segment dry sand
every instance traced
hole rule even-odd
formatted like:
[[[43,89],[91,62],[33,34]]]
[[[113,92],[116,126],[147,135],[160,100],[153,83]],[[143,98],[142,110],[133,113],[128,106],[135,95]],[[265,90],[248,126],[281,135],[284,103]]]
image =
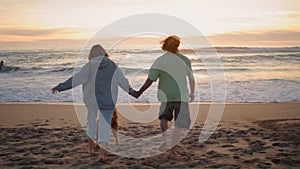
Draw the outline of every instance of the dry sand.
[[[201,103],[198,117],[189,134],[180,143],[178,147],[178,151],[181,156],[180,158],[170,158],[166,152],[152,157],[136,159],[119,156],[109,153],[107,155],[108,164],[103,164],[97,161],[97,156],[88,154],[85,133],[78,121],[72,104],[60,103],[8,103],[6,104],[0,104],[0,125],[1,130],[0,155],[0,168],[145,168],[149,169],[156,168],[300,168],[300,151],[299,147],[300,139],[300,103],[274,103],[226,104],[224,113],[216,131],[212,135],[206,142],[199,144],[198,139],[205,121],[210,104]],[[160,133],[159,124],[157,120],[150,123],[133,123],[121,117],[120,119],[120,133],[125,135],[139,137],[146,137]],[[122,105],[118,107],[120,112],[128,111],[128,105]],[[147,105],[136,105],[136,108],[140,110],[147,109]],[[133,150],[126,150],[126,141],[121,139],[124,151],[129,152]],[[154,148],[147,147],[149,151]],[[111,147],[115,146],[112,142]]]

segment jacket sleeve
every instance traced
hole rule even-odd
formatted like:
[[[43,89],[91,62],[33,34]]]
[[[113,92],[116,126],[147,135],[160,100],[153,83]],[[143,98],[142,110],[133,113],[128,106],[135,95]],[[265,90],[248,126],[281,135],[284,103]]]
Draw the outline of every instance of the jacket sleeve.
[[[57,86],[57,90],[60,91],[64,91],[75,87],[79,85],[87,83],[88,80],[90,75],[90,64],[88,63],[82,67],[80,71],[75,74],[74,75],[74,76],[69,78],[69,79],[62,83],[61,83]]]
[[[135,92],[133,88],[131,88],[131,86],[129,84],[128,80],[124,75],[120,68],[117,68],[116,71],[117,71],[118,79],[118,85],[126,92],[130,94],[133,94]]]

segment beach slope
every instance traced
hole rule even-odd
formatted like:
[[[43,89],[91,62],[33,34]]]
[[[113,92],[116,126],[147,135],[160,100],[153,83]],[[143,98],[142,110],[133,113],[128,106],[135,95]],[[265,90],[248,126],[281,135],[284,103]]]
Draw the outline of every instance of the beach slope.
[[[100,168],[144,168],[150,169],[159,168],[296,168],[300,166],[300,103],[226,103],[223,115],[217,129],[208,140],[203,143],[199,143],[198,140],[202,128],[205,122],[210,105],[209,103],[192,103],[199,105],[200,109],[196,121],[187,137],[182,140],[178,146],[178,151],[181,157],[175,159],[168,156],[168,153],[163,153],[152,157],[137,159],[123,157],[108,153],[107,159],[110,163],[104,164],[97,161],[97,156],[87,154],[87,144],[84,129],[80,126],[72,103],[2,103],[0,106],[0,123],[1,127],[0,156],[0,168]],[[134,123],[127,120],[120,115],[120,120],[119,132],[128,136],[145,137],[160,133],[159,124],[157,120],[150,123]],[[117,107],[121,113],[129,110],[127,104],[123,104]],[[140,110],[147,109],[147,105],[138,104],[134,106]],[[122,145],[126,148],[126,144],[121,140]],[[144,148],[151,150],[151,147]],[[84,105],[80,106],[84,109]]]

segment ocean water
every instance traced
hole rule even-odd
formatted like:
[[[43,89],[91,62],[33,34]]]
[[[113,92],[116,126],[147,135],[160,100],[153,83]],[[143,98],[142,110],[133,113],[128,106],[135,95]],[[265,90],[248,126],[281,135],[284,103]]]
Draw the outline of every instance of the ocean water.
[[[219,99],[212,99],[211,74],[207,73],[210,71],[217,74],[224,74],[226,89],[226,102],[300,102],[300,47],[272,48],[252,48],[230,47],[218,47],[216,48],[200,48],[193,51],[189,49],[183,49],[182,52],[191,59],[193,69],[197,84],[196,89],[196,102],[206,102],[215,101]],[[88,50],[84,51],[77,49],[34,49],[30,50],[0,50],[0,59],[4,61],[6,65],[6,70],[0,73],[0,102],[82,102],[81,91],[81,87],[56,94],[52,94],[50,90],[59,83],[67,79],[85,63],[87,62],[87,57]],[[134,88],[139,89],[147,77],[147,73],[151,65],[156,58],[163,54],[162,50],[149,48],[147,49],[113,49],[109,50],[111,57],[122,69]],[[156,96],[157,83],[155,83],[137,100],[121,91],[118,102],[158,102]],[[211,51],[216,51],[220,60],[222,66],[215,64],[210,64],[211,55]]]

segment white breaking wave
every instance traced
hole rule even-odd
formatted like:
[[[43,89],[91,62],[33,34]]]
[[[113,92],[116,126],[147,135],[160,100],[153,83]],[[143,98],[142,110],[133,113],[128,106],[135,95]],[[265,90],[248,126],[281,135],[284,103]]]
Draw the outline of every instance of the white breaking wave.
[[[226,79],[226,102],[300,102],[300,47],[278,48],[254,48],[232,47],[217,47],[215,48],[205,48],[193,50],[187,49],[181,50],[185,55],[191,59],[193,68],[197,83],[196,101],[207,102],[211,102],[211,86],[208,71],[219,73],[224,71]],[[62,92],[55,95],[51,94],[50,89],[59,83],[70,77],[73,73],[77,58],[81,51],[77,49],[63,49],[61,50],[4,50],[0,51],[0,60],[4,61],[6,65],[6,70],[0,73],[1,82],[0,85],[0,102],[73,102],[72,91]],[[149,49],[112,49],[109,53],[111,54],[111,58],[120,66],[124,73],[130,80],[133,87],[137,89],[141,86],[146,79],[150,67],[155,59],[163,53],[162,51]],[[120,92],[119,102],[157,102],[156,93],[157,83],[150,87],[138,101],[124,93]],[[223,68],[212,64],[208,67],[203,61],[209,62],[211,50],[217,50]],[[81,102],[79,95],[77,101]],[[85,57],[83,60],[88,61]],[[76,90],[82,89],[80,87]]]

